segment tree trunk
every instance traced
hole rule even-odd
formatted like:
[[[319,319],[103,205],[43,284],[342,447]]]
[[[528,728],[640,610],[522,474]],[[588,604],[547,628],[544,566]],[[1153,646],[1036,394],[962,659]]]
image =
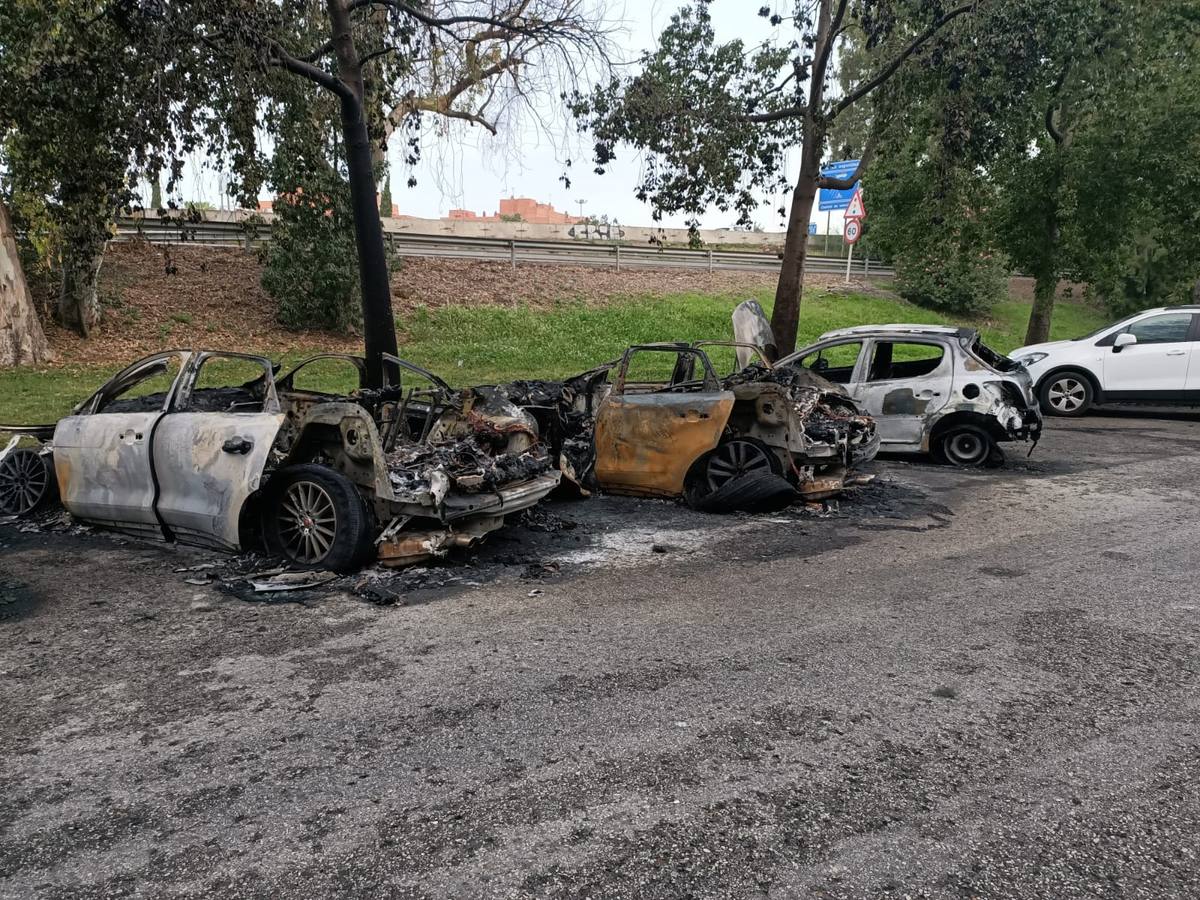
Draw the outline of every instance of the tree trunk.
[[[1200,278],[1197,278],[1191,293],[1191,299],[1193,304],[1200,304]]]
[[[13,226],[6,206],[0,201],[0,368],[22,365],[36,365],[50,361],[52,355],[30,294],[18,254]]]
[[[1050,329],[1057,291],[1058,280],[1054,271],[1040,273],[1035,280],[1034,298],[1024,343],[1028,345],[1046,342],[1049,338]]]
[[[65,244],[62,253],[61,277],[58,307],[58,318],[62,325],[75,331],[86,338],[100,321],[100,312],[97,283],[107,241],[100,237],[73,245]]]
[[[361,66],[354,44],[347,0],[327,0],[334,50],[338,65],[338,77],[351,91],[340,96],[342,122],[360,273],[365,351],[369,386],[383,386],[385,368],[383,353],[397,355],[398,349],[383,232],[376,196],[373,150],[363,109],[363,84]]]
[[[342,105],[343,128],[359,261],[365,351],[370,384],[374,387],[382,387],[384,367],[383,353],[397,355],[398,349],[382,225],[377,205],[369,136],[360,105],[345,100]]]
[[[790,354],[795,348],[808,243],[808,226],[820,175],[820,163],[825,144],[826,122],[816,114],[823,104],[826,70],[830,56],[830,43],[834,38],[831,0],[821,0],[818,10],[814,58],[819,61],[813,65],[810,77],[808,111],[804,116],[800,171],[792,199],[780,273],[771,321],[779,356]]]
[[[771,324],[780,357],[786,355],[795,349],[808,243],[808,226],[817,189],[819,165],[812,167],[802,164],[800,176],[794,189],[784,247],[782,264],[776,292]],[[803,155],[808,158],[807,149]]]
[[[1044,244],[1040,264],[1035,267],[1035,282],[1034,299],[1026,332],[1025,345],[1040,343],[1048,341],[1057,292],[1059,269],[1059,246],[1061,234],[1058,225],[1057,192],[1061,179],[1061,167],[1047,188],[1051,191],[1050,204],[1046,212]]]

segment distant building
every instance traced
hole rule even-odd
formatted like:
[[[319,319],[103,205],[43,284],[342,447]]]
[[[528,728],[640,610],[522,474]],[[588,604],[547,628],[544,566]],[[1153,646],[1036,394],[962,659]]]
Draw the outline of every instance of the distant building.
[[[479,213],[464,209],[451,209],[447,217],[451,220],[484,221],[490,222],[505,221],[520,221],[532,224],[574,224],[584,220],[557,210],[551,204],[539,202],[530,198],[511,198],[500,199],[498,211],[494,214]]]

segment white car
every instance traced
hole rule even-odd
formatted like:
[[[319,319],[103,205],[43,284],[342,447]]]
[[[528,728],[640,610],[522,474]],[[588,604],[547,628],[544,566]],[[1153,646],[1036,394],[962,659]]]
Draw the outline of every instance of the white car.
[[[1150,309],[1109,325],[1083,337],[1026,346],[1011,352],[1008,356],[1025,366],[1033,380],[1043,411],[1052,416],[1081,416],[1096,403],[1117,402],[1200,403],[1200,348],[1200,305]]]

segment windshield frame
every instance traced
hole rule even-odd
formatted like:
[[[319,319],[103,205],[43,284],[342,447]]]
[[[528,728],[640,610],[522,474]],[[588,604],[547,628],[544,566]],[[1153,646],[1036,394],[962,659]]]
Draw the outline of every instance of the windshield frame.
[[[1110,330],[1126,326],[1135,320],[1145,315],[1151,311],[1141,311],[1130,315],[1118,321],[1104,326],[1084,335],[1069,339],[1074,342],[1080,342],[1102,337]]]

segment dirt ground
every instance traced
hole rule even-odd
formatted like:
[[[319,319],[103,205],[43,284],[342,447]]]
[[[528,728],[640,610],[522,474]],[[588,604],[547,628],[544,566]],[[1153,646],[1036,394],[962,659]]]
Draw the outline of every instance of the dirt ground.
[[[839,897],[1194,897],[1200,894],[1200,626],[1195,529],[1200,418],[1113,414],[1051,424],[1041,446],[998,471],[963,473],[904,458],[875,463],[880,478],[825,515],[799,509],[766,516],[708,517],[670,503],[613,499],[556,503],[452,565],[411,570],[372,593],[356,578],[291,602],[248,602],[194,576],[222,557],[91,534],[28,533],[0,525],[0,685],[0,897]]]
[[[46,328],[53,349],[60,360],[85,365],[139,357],[168,346],[214,346],[279,354],[305,345],[352,352],[361,348],[361,339],[322,332],[291,332],[279,327],[274,318],[275,303],[260,285],[262,267],[258,256],[235,249],[124,243],[110,245],[101,273],[99,290],[106,321],[87,341],[52,323]],[[566,299],[601,304],[625,297],[655,297],[691,292],[723,294],[774,286],[773,273],[662,269],[618,272],[590,267],[521,265],[515,272],[507,263],[408,258],[393,268],[392,291],[398,314],[417,306],[545,305]],[[811,276],[811,284],[837,281],[830,276]],[[247,335],[253,336],[253,347],[247,347]]]

